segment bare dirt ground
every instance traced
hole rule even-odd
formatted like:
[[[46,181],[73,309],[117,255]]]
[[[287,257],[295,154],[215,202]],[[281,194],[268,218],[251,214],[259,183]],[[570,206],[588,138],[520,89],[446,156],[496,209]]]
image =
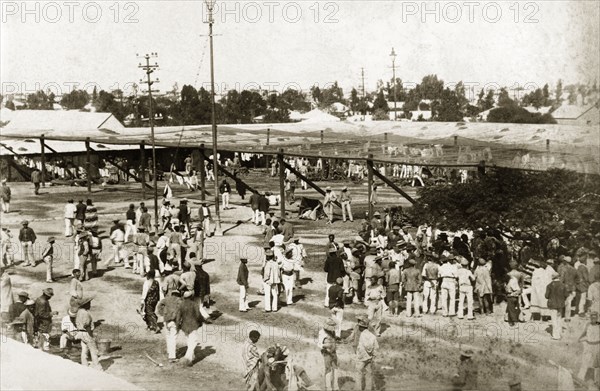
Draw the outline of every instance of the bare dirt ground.
[[[91,314],[98,323],[97,338],[112,341],[111,357],[101,362],[107,372],[147,389],[205,389],[240,390],[244,388],[241,347],[250,329],[257,328],[263,336],[258,344],[261,350],[274,343],[286,344],[290,349],[295,363],[302,365],[320,388],[323,383],[322,359],[314,341],[319,328],[329,316],[329,311],[322,306],[326,277],[322,270],[327,233],[335,233],[338,241],[355,236],[366,206],[366,184],[350,184],[356,210],[354,223],[337,222],[332,226],[326,226],[324,221],[310,222],[293,219],[296,231],[310,254],[302,290],[296,291],[296,304],[266,315],[262,310],[262,296],[256,295],[260,284],[260,249],[262,245],[261,229],[249,223],[251,211],[237,195],[232,196],[233,209],[222,212],[224,236],[208,239],[205,257],[217,259],[204,267],[211,276],[214,322],[203,327],[202,340],[196,351],[197,361],[191,369],[167,363],[164,336],[149,333],[135,310],[139,305],[143,279],[122,268],[106,269],[106,262],[113,254],[107,237],[111,219],[123,218],[128,204],[142,202],[139,184],[133,183],[104,188],[94,187],[92,194],[79,187],[45,187],[39,196],[34,195],[30,184],[13,184],[12,213],[1,215],[1,224],[10,228],[16,239],[21,220],[27,219],[38,236],[37,258],[47,237],[55,235],[61,250],[55,265],[56,283],[50,284],[56,292],[50,303],[59,314],[55,319],[54,334],[58,335],[60,319],[66,314],[73,244],[63,236],[63,207],[67,199],[93,199],[98,211],[104,250],[99,268],[102,276],[84,283],[86,293],[95,293]],[[460,348],[473,347],[479,367],[480,389],[507,390],[509,379],[516,375],[523,381],[523,389],[557,389],[556,369],[548,363],[549,359],[574,371],[579,368],[581,347],[577,340],[584,321],[577,317],[570,323],[561,341],[551,341],[547,323],[527,322],[511,328],[503,320],[504,306],[499,305],[491,317],[478,316],[474,321],[428,316],[418,319],[385,315],[377,366],[377,384],[380,389],[394,390],[405,389],[448,389],[459,359]],[[11,269],[14,293],[25,288],[36,298],[45,286],[45,267],[43,263],[32,269],[20,266]],[[236,280],[239,256],[249,257],[251,312],[238,313],[238,290]],[[353,389],[354,362],[351,345],[343,344],[338,347],[342,389]],[[262,190],[277,191],[277,180],[264,173],[253,172],[247,178],[250,184]],[[349,335],[357,314],[367,312],[362,305],[349,305],[344,313],[344,336]],[[408,204],[392,191],[382,186],[380,197],[381,205]],[[175,199],[187,197],[196,208],[199,195],[174,185]],[[145,357],[146,353],[166,366],[160,369]],[[317,197],[316,192],[309,190],[296,193]],[[180,339],[179,355],[185,352],[185,341]],[[290,217],[295,217],[295,207],[288,207]],[[78,361],[78,350],[70,358]],[[335,190],[342,184],[331,183]],[[20,260],[22,255],[16,252],[15,259]],[[152,205],[148,197],[145,204]],[[57,336],[52,341],[58,345]]]

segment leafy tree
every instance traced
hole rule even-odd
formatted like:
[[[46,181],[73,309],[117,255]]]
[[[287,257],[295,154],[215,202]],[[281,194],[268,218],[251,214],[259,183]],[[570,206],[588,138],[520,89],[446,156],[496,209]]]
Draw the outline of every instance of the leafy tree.
[[[71,110],[81,110],[89,103],[90,99],[89,95],[86,91],[82,90],[77,90],[75,89],[69,93],[64,95],[63,96],[60,103],[64,108]]]
[[[97,88],[98,87],[94,86],[92,94],[92,102],[96,102],[96,101],[98,97]]]
[[[27,108],[33,110],[53,110],[53,101],[51,101],[48,95],[42,91],[38,91],[33,94],[29,94],[27,97]]]
[[[557,83],[555,94],[555,103],[556,107],[559,107],[560,106],[562,102],[563,88],[563,83],[561,79],[559,79]]]
[[[385,98],[384,91],[380,90],[376,98],[373,102],[373,106],[372,109],[375,113],[378,109],[379,110],[383,111],[386,115],[386,119],[388,119],[387,114],[389,112],[389,108],[387,102]]]
[[[462,121],[464,117],[461,106],[461,101],[455,92],[447,88],[442,93],[440,100],[432,102],[432,113],[433,117],[436,121],[451,122],[455,122]]]
[[[515,101],[511,99],[508,92],[506,88],[501,88],[499,93],[498,100],[498,106],[501,107],[515,106],[516,105]]]
[[[466,96],[466,90],[463,82],[461,81],[457,83],[457,84],[454,91],[460,108],[460,112],[463,113],[465,112],[467,107],[469,103],[469,101]]]
[[[395,88],[394,87],[394,81],[392,78],[387,84],[387,86],[388,100],[393,101],[394,99],[394,89],[395,89],[396,95],[395,97],[397,101],[405,101],[407,96],[407,95],[404,89],[402,80],[400,78],[396,78]]]
[[[353,114],[355,114],[360,111],[360,108],[361,100],[358,94],[358,92],[354,87],[351,91],[350,102],[348,103],[350,103],[349,107]]]
[[[426,75],[422,80],[419,90],[421,99],[437,100],[440,99],[444,90],[444,83],[442,79],[438,79],[437,75]]]
[[[319,102],[319,107],[323,109],[328,107],[337,102],[345,103],[342,87],[339,87],[337,80],[332,85],[327,88],[321,89],[321,98]]]
[[[316,86],[312,86],[310,90],[311,94],[312,97],[315,103],[320,104],[322,100],[322,95],[321,90],[319,87],[315,85]]]
[[[376,121],[383,120],[389,120],[389,117],[388,112],[380,108],[378,109],[374,109],[373,116],[372,114],[372,119]]]
[[[273,123],[277,123],[290,122],[289,116],[290,112],[289,111],[287,102],[282,99],[277,94],[273,93],[267,97],[267,106],[265,116],[265,122]]]
[[[552,239],[558,238],[569,252],[582,245],[590,246],[593,240],[598,247],[598,225],[592,221],[594,216],[600,216],[600,181],[591,181],[585,177],[565,170],[527,171],[499,168],[488,172],[477,180],[461,184],[425,187],[420,188],[419,196],[410,213],[417,222],[432,222],[451,230],[489,228],[498,232],[506,238],[524,241],[546,257],[551,250],[548,245]]]
[[[499,107],[490,111],[487,120],[488,122],[501,123],[518,123],[541,124],[556,124],[556,120],[549,114],[531,113],[525,109],[518,106],[510,106],[506,107]]]
[[[310,103],[307,98],[306,94],[301,91],[295,89],[289,88],[281,94],[280,99],[286,103],[290,110],[298,111],[302,113],[310,111],[311,107]]]
[[[487,94],[483,102],[483,108],[482,106],[483,111],[488,110],[494,107],[495,102],[494,97],[494,90],[490,89]]]

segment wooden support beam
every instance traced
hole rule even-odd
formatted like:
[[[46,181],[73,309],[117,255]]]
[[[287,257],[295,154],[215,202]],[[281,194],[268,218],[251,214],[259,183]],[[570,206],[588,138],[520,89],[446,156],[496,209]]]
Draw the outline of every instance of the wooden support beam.
[[[373,170],[373,174],[376,176],[401,195],[406,199],[413,204],[416,203],[414,199],[386,177],[386,176],[381,174],[378,170]]]
[[[199,149],[200,151],[201,158],[199,164],[200,175],[201,197],[201,201],[205,201],[206,197],[205,187],[206,179],[206,174],[205,157],[206,159],[205,150],[205,145],[201,144]]]
[[[259,192],[243,181],[238,177],[234,175],[226,169],[221,165],[219,163],[218,168],[220,172],[221,172],[230,178],[234,180],[240,180],[248,190],[252,192],[259,193]],[[212,163],[212,159],[211,159],[205,155],[203,155],[205,160],[208,161]],[[206,192],[207,195],[210,195],[210,192]]]
[[[323,144],[324,142],[324,132],[322,129],[320,132],[320,143]]]
[[[278,152],[277,156],[279,167],[279,176],[280,198],[280,212],[281,218],[286,218],[285,209],[285,205],[286,201],[285,196],[285,164],[284,160],[283,149],[279,149],[279,154]]]
[[[31,179],[31,174],[20,167],[14,160],[15,159],[7,158],[7,161],[9,165],[9,167],[12,166],[22,176],[27,180],[30,181]]]
[[[44,146],[54,154],[60,156],[61,154],[44,142]],[[64,171],[67,176],[71,179],[77,179],[70,170],[65,169]]]
[[[285,167],[295,174],[298,178],[304,181],[308,185],[314,189],[319,193],[324,196],[325,196],[326,192],[319,186],[303,175],[297,170],[289,165],[289,164],[284,162]],[[337,200],[333,203],[337,206],[341,208],[341,204]]]
[[[44,137],[43,133],[40,137],[41,155],[41,181],[42,187],[45,187],[46,173],[45,162],[46,164],[45,153],[45,146]]]
[[[145,190],[146,180],[146,170],[145,163],[146,165],[145,154],[145,140],[140,141],[140,157],[141,161],[140,166],[141,173],[142,195],[142,199],[146,198]]]
[[[85,142],[86,152],[86,167],[87,185],[87,189],[88,193],[91,193],[91,186],[92,182],[91,173],[91,163],[90,142],[90,138],[88,137]]]
[[[373,188],[373,170],[374,172],[373,165],[373,154],[368,154],[368,157],[366,162],[368,171],[368,216],[369,220],[373,218],[373,205],[371,201]]]

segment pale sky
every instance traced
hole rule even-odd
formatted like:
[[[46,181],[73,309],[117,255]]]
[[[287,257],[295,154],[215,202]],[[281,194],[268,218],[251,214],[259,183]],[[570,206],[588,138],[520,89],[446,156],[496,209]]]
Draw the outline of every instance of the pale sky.
[[[360,86],[361,67],[365,68],[366,90],[373,90],[378,79],[390,79],[392,74],[390,52],[393,46],[397,53],[397,76],[408,82],[419,82],[425,74],[435,73],[446,82],[464,81],[481,86],[495,83],[509,86],[555,84],[560,77],[567,83],[599,80],[600,58],[600,1],[458,1],[454,2],[390,1],[218,1],[215,28],[215,58],[217,89],[255,87],[282,89],[288,84],[307,90],[314,84],[323,85],[337,80],[345,90]],[[137,67],[136,53],[158,52],[160,90],[170,90],[175,82],[200,86],[209,82],[208,24],[203,23],[206,13],[203,1],[90,1],[56,2],[34,1],[25,2],[0,0],[2,6],[0,75],[3,92],[27,92],[42,87],[60,88],[68,93],[73,83],[99,85],[98,89],[124,88],[145,76]],[[228,15],[222,12],[223,5],[229,9]]]

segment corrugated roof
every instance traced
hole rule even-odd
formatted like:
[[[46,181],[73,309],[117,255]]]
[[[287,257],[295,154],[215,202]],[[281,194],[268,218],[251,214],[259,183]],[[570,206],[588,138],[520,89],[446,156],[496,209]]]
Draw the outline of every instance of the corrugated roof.
[[[42,134],[49,136],[70,136],[89,137],[99,130],[114,134],[119,134],[126,128],[110,113],[96,113],[67,110],[16,110],[11,115],[9,123],[2,128],[2,134],[19,134],[25,137]]]

